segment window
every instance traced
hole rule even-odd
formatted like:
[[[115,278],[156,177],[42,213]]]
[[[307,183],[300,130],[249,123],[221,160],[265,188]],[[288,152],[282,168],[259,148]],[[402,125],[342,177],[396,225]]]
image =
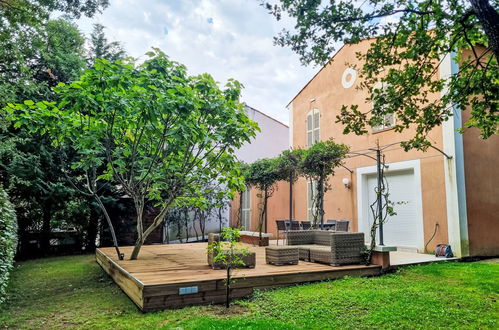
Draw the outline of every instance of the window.
[[[381,123],[378,125],[372,127],[372,132],[377,132],[392,128],[395,126],[395,115],[392,113],[387,113],[382,115],[381,116]],[[374,94],[376,89],[386,90],[387,86],[380,83],[378,83],[374,88],[373,94]],[[374,104],[373,102],[373,106],[374,108]]]
[[[378,132],[386,129],[393,128],[395,125],[395,115],[392,113],[388,113],[383,115],[381,124],[372,127],[373,132]]]
[[[308,220],[312,222],[314,219],[314,214],[313,216],[314,211],[314,207],[317,208],[317,207],[314,203],[314,199],[315,195],[317,192],[317,181],[313,180],[314,181],[307,181],[307,210]]]
[[[320,113],[318,109],[312,109],[307,115],[307,146],[311,146],[317,142],[320,141]]]
[[[241,208],[242,212],[241,224],[244,230],[250,230],[251,220],[251,188],[248,186],[242,195],[242,204]]]

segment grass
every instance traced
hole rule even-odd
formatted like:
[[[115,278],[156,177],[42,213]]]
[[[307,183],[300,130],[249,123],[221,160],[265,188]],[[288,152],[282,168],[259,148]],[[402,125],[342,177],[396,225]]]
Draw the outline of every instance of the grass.
[[[349,278],[256,293],[250,299],[238,301],[228,312],[221,306],[202,306],[143,314],[135,306],[97,265],[93,256],[80,256],[49,258],[18,263],[13,272],[10,284],[8,302],[0,308],[0,328],[86,328],[131,329],[154,328],[213,329],[298,329],[349,328],[353,329],[370,328],[431,328],[481,328],[498,329],[499,264],[473,263],[444,263],[410,267],[393,274],[372,278]]]

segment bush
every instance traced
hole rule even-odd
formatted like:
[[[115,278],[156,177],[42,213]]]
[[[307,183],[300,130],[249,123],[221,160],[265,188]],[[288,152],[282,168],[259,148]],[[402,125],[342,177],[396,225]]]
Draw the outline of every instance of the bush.
[[[17,220],[13,205],[11,204],[5,191],[0,186],[0,305],[5,299],[6,289],[8,284],[9,272],[12,267],[17,244]]]

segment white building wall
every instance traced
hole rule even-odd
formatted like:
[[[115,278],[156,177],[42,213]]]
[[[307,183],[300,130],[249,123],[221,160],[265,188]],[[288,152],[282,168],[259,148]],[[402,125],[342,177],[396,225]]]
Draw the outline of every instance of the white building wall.
[[[259,159],[276,157],[283,151],[289,148],[289,128],[288,126],[257,110],[248,106],[245,106],[249,118],[257,123],[261,132],[257,132],[255,137],[250,142],[243,145],[240,149],[235,152],[238,159],[247,163],[251,163]],[[212,232],[219,232],[219,225],[218,214],[214,214],[206,221],[206,234]],[[229,225],[229,217],[230,211],[227,207],[223,212],[223,226]],[[173,228],[169,228],[171,242],[176,240],[177,229]],[[190,240],[195,239],[194,231],[190,230]],[[166,233],[163,234],[165,244],[166,242]]]
[[[238,159],[247,163],[251,163],[259,159],[276,157],[284,150],[288,149],[289,141],[289,128],[288,126],[253,108],[246,106],[247,112],[250,119],[258,123],[261,131],[257,133],[256,137],[251,142],[244,145],[236,152]]]

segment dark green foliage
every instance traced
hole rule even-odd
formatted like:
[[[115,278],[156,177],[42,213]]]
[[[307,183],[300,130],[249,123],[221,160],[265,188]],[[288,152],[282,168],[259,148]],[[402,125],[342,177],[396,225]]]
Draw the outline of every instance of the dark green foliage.
[[[301,58],[303,63],[326,64],[341,43],[354,44],[364,39],[376,37],[367,53],[358,53],[357,57],[364,64],[359,68],[361,81],[359,88],[369,92],[368,104],[344,105],[336,121],[344,124],[344,133],[366,134],[371,126],[377,126],[387,114],[395,114],[397,119],[395,129],[398,133],[410,127],[415,129],[414,137],[402,144],[406,149],[414,148],[426,149],[431,142],[426,138],[430,130],[449,119],[455,109],[464,109],[470,105],[472,116],[465,126],[479,128],[483,139],[498,133],[499,125],[498,101],[499,89],[499,0],[452,1],[448,0],[432,1],[370,0],[359,3],[348,1],[335,1],[327,2],[312,0],[280,0],[276,6],[265,2],[266,7],[279,19],[284,12],[297,20],[295,30],[282,32],[275,40],[278,45],[291,47]],[[439,76],[439,67],[444,56],[450,53],[473,48],[470,58],[458,57],[459,73],[454,73],[451,78]],[[444,93],[445,97],[434,99],[434,94]],[[381,83],[385,88],[376,87]]]
[[[10,202],[7,194],[0,185],[0,305],[4,302],[10,271],[13,265],[14,257],[17,245],[17,222],[14,207]]]
[[[246,184],[254,187],[260,190],[259,197],[261,197],[261,201],[259,204],[260,211],[258,229],[259,229],[260,239],[262,238],[262,231],[266,229],[267,219],[267,210],[268,200],[273,194],[276,188],[278,181],[289,179],[286,175],[289,174],[281,170],[282,168],[278,167],[278,158],[273,158],[271,159],[265,158],[256,161],[248,165],[248,167],[244,169],[244,174]]]
[[[284,177],[282,173],[278,171],[277,164],[277,159],[264,158],[256,161],[250,164],[245,174],[245,179],[247,184],[253,186],[262,191],[272,189],[277,182],[284,179]]]
[[[21,128],[15,128],[5,121],[5,111],[0,112],[0,181],[8,192],[17,211],[19,224],[20,251],[22,255],[30,234],[37,234],[41,244],[35,252],[39,254],[47,254],[49,247],[49,236],[52,228],[75,227],[83,233],[88,219],[89,210],[84,200],[67,181],[66,176],[60,169],[61,156],[58,150],[51,143],[50,139]],[[48,21],[43,25],[24,26],[18,30],[10,29],[1,31],[0,46],[0,106],[4,106],[9,102],[21,101],[28,98],[42,98],[54,101],[54,95],[50,88],[61,82],[68,82],[79,76],[85,66],[84,55],[84,39],[74,24],[62,19]],[[81,174],[68,171],[69,176]]]
[[[326,141],[320,141],[316,143],[304,152],[301,164],[301,171],[305,177],[311,181],[317,181],[317,188],[314,194],[314,204],[312,208],[313,212],[315,225],[323,223],[324,209],[324,193],[330,189],[327,180],[328,176],[333,175],[335,168],[341,165],[349,150],[347,146],[343,144],[336,144],[332,138]]]
[[[97,182],[102,180],[121,186],[124,192],[133,199],[137,218],[137,242],[131,258],[135,260],[147,236],[161,224],[169,207],[189,205],[197,200],[203,184],[216,180],[232,189],[238,189],[243,182],[235,168],[234,151],[253,136],[257,126],[247,116],[239,102],[240,84],[231,79],[222,90],[209,74],[189,77],[186,67],[170,60],[162,51],[156,49],[148,54],[149,59],[140,64],[129,62],[110,62],[102,58],[77,81],[67,85],[62,84],[54,89],[59,98],[60,102],[26,101],[22,104],[9,105],[11,115],[17,126],[26,127],[32,131],[49,136],[54,145],[64,148],[73,147],[77,154],[69,165],[71,169],[83,171],[88,177],[86,188],[98,201]],[[144,228],[142,221],[145,204],[154,203],[160,210],[149,227]],[[99,201],[105,215],[105,210]]]
[[[293,149],[291,150],[285,150],[277,159],[276,167],[278,172],[282,175],[282,179],[292,183],[296,181],[301,173],[301,163],[307,150],[299,149]]]
[[[88,62],[91,66],[95,63],[95,59],[105,59],[111,62],[122,59],[126,57],[126,53],[121,43],[115,41],[113,42],[109,42],[106,37],[104,31],[104,26],[100,24],[94,24],[94,28],[90,37],[90,47],[88,53]]]

